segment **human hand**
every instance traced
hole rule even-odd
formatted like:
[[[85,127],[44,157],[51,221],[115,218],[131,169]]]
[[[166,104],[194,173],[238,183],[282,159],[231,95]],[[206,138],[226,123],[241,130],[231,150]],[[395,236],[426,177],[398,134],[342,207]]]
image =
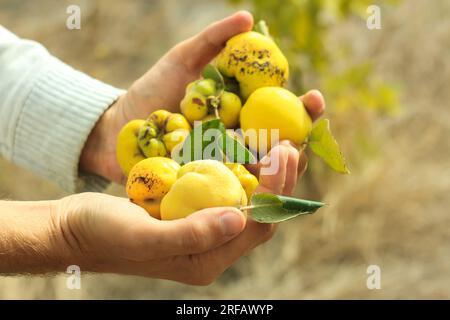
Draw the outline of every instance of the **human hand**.
[[[247,219],[235,208],[212,208],[203,210],[183,219],[172,221],[159,221],[149,216],[146,211],[124,199],[100,194],[80,194],[63,199],[56,210],[60,228],[64,231],[69,261],[76,261],[82,269],[89,271],[120,273],[167,279],[198,285],[209,284],[234,262],[255,247],[271,238],[276,228],[275,224],[261,224]],[[279,165],[277,172],[272,175],[260,175],[260,185],[256,191],[290,195],[295,187],[297,180],[306,170],[307,161],[304,153],[286,141],[282,141],[279,145],[274,147],[262,162],[265,166],[278,157]],[[325,105],[321,92],[314,90],[300,97],[313,120],[317,119],[323,112]],[[231,228],[227,235],[222,232],[223,228],[219,222],[225,211],[230,211],[232,218],[226,223]],[[262,168],[260,164],[252,168],[254,172]]]
[[[202,210],[185,218],[171,221],[161,221],[153,218],[143,209],[125,199],[97,193],[83,193],[64,198],[54,203],[52,212],[54,224],[64,240],[59,246],[65,265],[77,264],[82,271],[125,274],[172,280],[195,285],[206,285],[211,283],[234,262],[253,248],[269,239],[273,233],[273,225],[247,222],[243,213],[235,208],[213,208]]]

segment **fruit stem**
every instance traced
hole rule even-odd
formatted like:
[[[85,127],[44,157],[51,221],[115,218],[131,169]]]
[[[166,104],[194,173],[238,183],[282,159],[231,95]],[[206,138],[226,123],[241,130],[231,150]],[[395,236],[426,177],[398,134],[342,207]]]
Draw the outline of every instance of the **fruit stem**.
[[[267,24],[264,20],[260,20],[255,26],[254,28],[256,32],[258,32],[270,38],[271,38]]]
[[[218,108],[216,107],[214,107],[214,113],[216,118],[219,119],[220,119],[219,112],[218,113]]]
[[[276,206],[272,203],[270,203],[268,204],[251,205],[243,206],[238,207],[239,210],[247,210],[256,208],[267,207],[272,207]],[[281,207],[281,204],[280,205]]]

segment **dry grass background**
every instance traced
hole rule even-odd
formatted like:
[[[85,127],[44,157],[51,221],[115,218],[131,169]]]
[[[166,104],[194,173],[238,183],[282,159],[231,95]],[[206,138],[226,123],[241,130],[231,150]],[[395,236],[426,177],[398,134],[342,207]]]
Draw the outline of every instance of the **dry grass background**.
[[[354,20],[336,29],[332,35],[335,41],[353,36],[356,51],[355,59],[369,56],[376,66],[376,72],[401,87],[403,111],[397,117],[386,119],[373,118],[369,127],[372,135],[382,142],[376,155],[354,168],[351,176],[345,177],[334,175],[321,186],[325,201],[332,205],[315,215],[282,225],[273,240],[242,259],[211,286],[198,288],[165,281],[113,275],[84,275],[80,291],[66,289],[64,275],[55,277],[24,277],[0,278],[0,298],[84,298],[131,298],[135,299],[174,298],[396,298],[450,298],[450,105],[450,19],[450,1],[403,1],[400,6],[382,13],[383,30],[367,31],[364,21]],[[55,55],[78,68],[114,85],[126,87],[156,61],[158,57],[176,42],[193,34],[209,22],[234,10],[221,1],[69,1],[82,6],[83,22],[81,31],[67,31],[64,26],[68,2],[52,0],[29,1],[21,0],[0,0],[0,22],[20,35],[42,42]],[[60,198],[65,193],[54,186],[0,159],[0,193],[3,197],[24,200]],[[382,290],[366,289],[366,267],[371,264],[380,265],[382,274]],[[344,150],[351,150],[352,146],[344,131],[337,135],[345,141]],[[108,192],[121,195],[120,187],[114,185]],[[309,186],[302,186],[297,195],[303,195]]]

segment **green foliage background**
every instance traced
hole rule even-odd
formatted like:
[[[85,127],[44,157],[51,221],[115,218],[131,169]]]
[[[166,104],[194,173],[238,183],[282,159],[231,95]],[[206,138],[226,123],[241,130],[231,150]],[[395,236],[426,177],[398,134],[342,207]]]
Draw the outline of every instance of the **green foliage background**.
[[[344,111],[350,109],[362,108],[372,109],[383,114],[392,114],[399,109],[396,91],[391,84],[386,84],[380,78],[372,77],[372,62],[366,61],[351,64],[352,55],[351,43],[342,43],[339,49],[330,51],[327,45],[327,40],[333,27],[347,19],[359,18],[364,25],[368,15],[366,11],[373,1],[363,0],[287,0],[283,1],[271,0],[230,0],[231,3],[238,4],[245,2],[251,3],[256,22],[261,19],[268,23],[271,34],[279,44],[289,61],[291,74],[289,85],[294,92],[304,92],[313,85],[320,85],[329,99],[329,106],[333,109]],[[338,68],[336,62],[346,59],[345,68]],[[392,5],[399,2],[396,0],[384,1],[384,5]]]

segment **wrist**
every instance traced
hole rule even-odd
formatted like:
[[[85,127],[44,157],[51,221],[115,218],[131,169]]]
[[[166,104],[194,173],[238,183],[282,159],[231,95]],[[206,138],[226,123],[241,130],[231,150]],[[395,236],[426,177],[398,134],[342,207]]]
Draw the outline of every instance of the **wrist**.
[[[114,163],[110,160],[115,158],[115,149],[116,139],[121,126],[118,122],[117,112],[123,96],[120,96],[104,113],[99,119],[95,126],[89,135],[87,140],[81,152],[79,166],[80,170],[86,173],[98,175],[110,180],[115,180],[111,173],[115,170]]]
[[[67,267],[68,257],[70,253],[64,245],[64,238],[59,229],[58,224],[54,218],[54,209],[57,201],[16,202],[14,201],[0,201],[0,237],[2,240],[0,243],[0,273],[24,273],[39,274],[64,271]]]

